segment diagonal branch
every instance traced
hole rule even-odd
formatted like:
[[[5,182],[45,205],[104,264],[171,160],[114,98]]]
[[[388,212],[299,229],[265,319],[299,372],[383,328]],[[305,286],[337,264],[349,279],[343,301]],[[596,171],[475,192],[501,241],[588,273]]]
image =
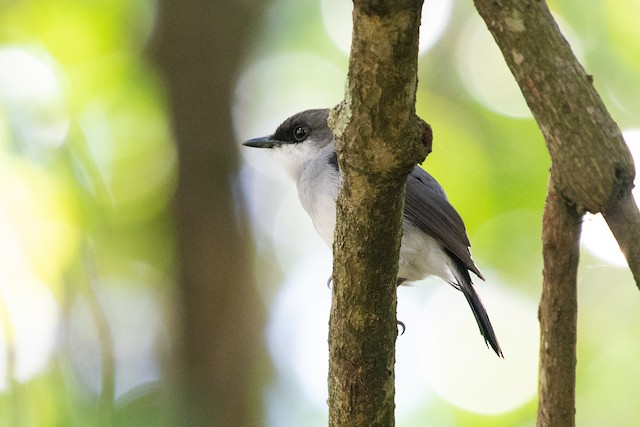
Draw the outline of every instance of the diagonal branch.
[[[630,192],[625,192],[606,207],[602,213],[607,223],[618,243],[627,260],[629,266],[637,285],[640,287],[640,214],[634,198]]]
[[[635,173],[634,164],[619,128],[606,109],[600,97],[593,87],[593,77],[587,74],[573,54],[569,45],[560,32],[545,2],[536,0],[475,0],[476,6],[500,48],[543,134],[555,168],[557,190],[577,206],[594,213],[601,212],[619,195],[632,189]]]
[[[626,225],[640,223],[640,215],[630,194],[635,176],[634,163],[619,128],[608,112],[593,85],[593,77],[587,74],[575,57],[568,43],[563,37],[545,2],[534,0],[475,0],[475,5],[495,39],[528,104],[544,136],[556,175],[555,184],[558,192],[580,210],[584,209],[594,213],[602,212],[625,255],[640,288],[640,228]]]

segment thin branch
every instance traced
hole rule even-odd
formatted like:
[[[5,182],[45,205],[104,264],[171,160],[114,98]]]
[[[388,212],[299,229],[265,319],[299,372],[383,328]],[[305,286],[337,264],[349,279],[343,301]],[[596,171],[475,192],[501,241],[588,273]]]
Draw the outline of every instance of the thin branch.
[[[543,253],[544,257],[543,280],[543,290],[539,310],[540,330],[541,328],[540,349],[538,427],[566,427],[573,426],[575,422],[575,382],[577,315],[577,270],[579,258],[579,242],[581,226],[581,214],[577,212],[574,206],[569,206],[556,190],[552,179],[550,180],[543,220]]]
[[[113,415],[115,391],[115,375],[116,369],[114,344],[110,326],[106,314],[97,297],[93,282],[90,277],[88,285],[83,289],[84,296],[93,320],[100,348],[101,362],[101,391],[100,402],[101,418],[105,420],[110,419]],[[89,276],[94,277],[94,273],[89,273]]]
[[[627,260],[629,266],[638,287],[640,287],[640,214],[634,198],[630,192],[625,192],[618,198],[613,201],[602,213]]]

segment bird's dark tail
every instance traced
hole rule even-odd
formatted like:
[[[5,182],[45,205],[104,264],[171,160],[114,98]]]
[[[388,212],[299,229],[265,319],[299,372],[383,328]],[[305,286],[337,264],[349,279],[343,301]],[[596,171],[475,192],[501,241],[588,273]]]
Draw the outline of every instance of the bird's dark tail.
[[[469,304],[473,313],[481,333],[484,338],[486,343],[494,350],[499,357],[504,357],[496,336],[487,313],[481,301],[474,288],[467,268],[459,260],[454,260],[456,265],[452,270],[458,283],[453,285],[463,293]]]

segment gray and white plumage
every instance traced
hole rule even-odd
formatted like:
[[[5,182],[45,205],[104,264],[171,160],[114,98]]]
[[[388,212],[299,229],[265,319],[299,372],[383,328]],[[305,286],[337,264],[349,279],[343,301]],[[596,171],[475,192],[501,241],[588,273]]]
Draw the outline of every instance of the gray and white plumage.
[[[463,293],[471,308],[485,341],[502,358],[502,352],[487,314],[474,288],[469,272],[485,280],[472,259],[469,249],[470,245],[462,219],[449,202],[443,189],[435,179],[417,165],[407,179],[398,279],[399,283],[420,280],[433,275],[441,278]],[[287,172],[296,183],[300,202],[310,216],[317,231],[331,248],[336,219],[336,200],[340,177],[334,138],[327,124],[329,109],[306,110],[285,120],[272,135],[245,141],[244,146],[270,149],[276,160]]]

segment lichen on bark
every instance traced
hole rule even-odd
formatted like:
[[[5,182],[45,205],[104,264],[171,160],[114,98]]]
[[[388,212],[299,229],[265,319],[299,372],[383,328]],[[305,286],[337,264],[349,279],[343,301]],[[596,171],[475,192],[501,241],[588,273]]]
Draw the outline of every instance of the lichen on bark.
[[[355,0],[354,5],[354,28],[345,101],[332,112],[329,122],[334,132],[342,178],[337,203],[337,222],[334,241],[333,297],[330,322],[329,426],[394,426],[394,376],[396,325],[396,286],[405,182],[413,166],[424,159],[428,151],[422,140],[422,128],[416,125],[415,102],[417,70],[418,32],[422,0],[387,0],[369,1]]]

